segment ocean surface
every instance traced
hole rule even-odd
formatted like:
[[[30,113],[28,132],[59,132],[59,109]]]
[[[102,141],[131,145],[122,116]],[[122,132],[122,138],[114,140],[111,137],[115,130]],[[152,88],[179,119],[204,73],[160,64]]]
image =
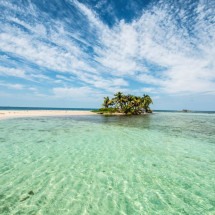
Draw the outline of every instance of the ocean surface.
[[[75,111],[83,111],[96,110],[99,108],[64,108],[48,107],[23,107],[7,106],[0,106],[0,111],[3,110],[8,111],[12,110],[16,111],[31,110],[57,110],[68,111],[66,110]],[[153,110],[153,112],[176,112],[174,113],[183,112],[180,110]],[[195,113],[200,113],[215,114],[215,111],[203,111],[193,110],[190,112]]]
[[[47,117],[40,117],[9,119],[0,121],[0,214],[49,215],[80,214],[104,215],[120,214],[135,215],[143,214],[150,215],[177,215],[181,214],[194,215],[215,215],[215,114],[195,113],[180,113],[160,112],[149,115],[141,116],[112,116],[107,117],[99,115],[93,116]]]

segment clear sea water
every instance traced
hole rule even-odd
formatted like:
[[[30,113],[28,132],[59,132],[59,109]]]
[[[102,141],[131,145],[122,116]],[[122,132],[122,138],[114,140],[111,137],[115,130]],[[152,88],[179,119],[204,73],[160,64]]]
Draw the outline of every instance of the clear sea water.
[[[166,215],[170,214],[215,215],[215,114],[191,113],[155,113],[150,115],[126,117],[120,116],[107,117],[98,115],[94,116],[52,117],[26,118],[0,120],[0,214],[52,215],[77,214],[104,215],[121,214],[134,215],[139,214]]]

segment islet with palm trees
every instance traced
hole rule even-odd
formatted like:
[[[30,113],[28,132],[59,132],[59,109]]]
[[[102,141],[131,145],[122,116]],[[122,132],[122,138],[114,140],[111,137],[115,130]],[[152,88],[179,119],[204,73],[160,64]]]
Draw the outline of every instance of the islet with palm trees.
[[[146,113],[152,113],[152,111],[150,108],[150,104],[154,103],[153,102],[150,96],[145,94],[141,97],[142,96],[136,96],[128,94],[129,95],[125,95],[121,92],[117,92],[119,93],[114,94],[114,97],[110,99],[107,95],[107,97],[104,97],[104,100],[102,106],[103,107],[98,110],[94,111],[100,114],[112,115],[116,114],[129,115],[138,115]]]

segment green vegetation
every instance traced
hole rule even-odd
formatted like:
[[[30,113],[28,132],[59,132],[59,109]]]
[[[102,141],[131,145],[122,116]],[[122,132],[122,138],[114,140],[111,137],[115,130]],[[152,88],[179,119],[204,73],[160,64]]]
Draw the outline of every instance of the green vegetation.
[[[152,112],[149,106],[153,103],[153,102],[149,95],[143,95],[143,97],[131,95],[124,95],[123,93],[119,92],[114,95],[114,98],[110,99],[109,97],[104,97],[103,108],[95,111],[93,111],[102,114],[110,114],[119,113],[127,115],[138,115],[145,112],[146,113],[150,113]]]

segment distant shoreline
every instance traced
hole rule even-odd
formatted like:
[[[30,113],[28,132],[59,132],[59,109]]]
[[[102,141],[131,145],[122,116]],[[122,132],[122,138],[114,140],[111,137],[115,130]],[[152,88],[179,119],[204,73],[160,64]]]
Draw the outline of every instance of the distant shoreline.
[[[39,116],[37,117],[44,116],[73,116],[94,115],[98,115],[88,110],[0,110],[0,120],[3,119],[15,118],[26,117],[34,117]]]

